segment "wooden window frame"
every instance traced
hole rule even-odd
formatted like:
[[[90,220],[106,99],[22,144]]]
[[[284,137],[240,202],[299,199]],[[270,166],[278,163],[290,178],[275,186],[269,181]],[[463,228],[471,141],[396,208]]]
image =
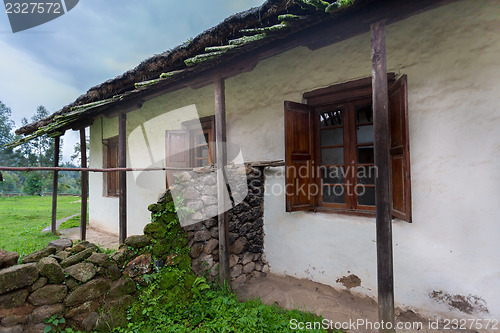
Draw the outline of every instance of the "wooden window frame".
[[[357,160],[356,149],[359,145],[356,141],[356,128],[360,126],[355,119],[355,105],[370,104],[372,96],[371,77],[339,84],[305,93],[303,96],[307,104],[285,102],[285,144],[286,186],[287,190],[286,201],[286,212],[305,210],[331,212],[350,215],[369,216],[375,216],[375,206],[360,205],[354,189],[357,184],[358,167],[362,166]],[[389,89],[391,132],[398,135],[391,135],[391,163],[392,169],[390,179],[392,216],[411,222],[411,200],[410,177],[407,89],[407,79],[405,75],[396,81],[395,73],[388,73],[388,85]],[[317,189],[322,189],[323,184],[319,172],[321,164],[321,146],[319,113],[342,107],[344,111],[341,128],[343,128],[343,142],[341,146],[344,150],[344,171],[349,170],[341,186],[345,189],[350,186],[352,195],[345,195],[345,203],[333,203],[323,202],[323,198],[319,194],[312,198],[306,198],[297,191],[288,193],[289,186],[295,189],[301,184],[315,184]],[[310,172],[311,176],[309,180],[297,179],[290,175],[288,170],[290,166],[298,166],[299,159],[302,164],[307,163],[316,168]],[[313,139],[305,146],[306,138],[302,138],[302,147],[308,147],[305,152],[300,152],[301,148],[290,140],[297,142],[300,133]],[[310,129],[298,128],[294,122],[301,123]],[[301,111],[303,115],[301,120],[292,121]],[[308,123],[306,114],[309,113]],[[374,184],[367,186],[374,188]]]
[[[207,116],[202,118],[186,121],[181,123],[182,129],[180,130],[167,130],[165,139],[166,157],[166,166],[182,167],[189,168],[197,168],[196,161],[200,159],[196,155],[196,148],[202,146],[208,146],[208,164],[213,166],[215,159],[215,151],[214,147],[215,135],[215,116]],[[172,166],[169,159],[172,154],[171,149],[170,138],[172,134],[185,135],[187,143],[185,148],[177,148],[184,156],[179,160],[183,161],[178,163]],[[195,145],[196,136],[200,134],[206,134],[208,137],[208,142],[205,144]],[[166,171],[166,187],[169,188],[168,178],[176,172],[174,171]],[[201,126],[201,132],[200,129],[200,124]]]
[[[103,149],[104,157],[104,162],[105,168],[117,168],[119,160],[118,155],[118,136],[116,136],[103,140],[103,145],[106,149]],[[116,170],[116,172],[107,172],[103,174],[104,186],[104,196],[109,197],[118,197],[120,193],[119,190],[119,174]]]

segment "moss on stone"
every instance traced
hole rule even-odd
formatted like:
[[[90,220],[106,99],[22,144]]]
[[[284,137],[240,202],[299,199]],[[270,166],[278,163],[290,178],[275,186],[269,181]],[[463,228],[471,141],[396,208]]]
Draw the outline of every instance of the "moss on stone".
[[[144,234],[149,236],[154,239],[161,239],[165,237],[167,233],[166,227],[163,225],[159,223],[148,223],[144,228]]]

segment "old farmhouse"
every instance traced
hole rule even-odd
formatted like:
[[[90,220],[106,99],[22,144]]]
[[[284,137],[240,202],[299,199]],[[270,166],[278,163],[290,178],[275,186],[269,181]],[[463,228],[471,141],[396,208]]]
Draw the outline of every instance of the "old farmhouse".
[[[379,170],[374,146],[377,139],[387,143],[389,175],[380,186],[387,186],[390,206],[395,296],[396,305],[426,314],[470,318],[500,318],[499,218],[500,214],[500,109],[500,3],[495,0],[387,0],[361,0],[346,2],[268,0],[260,7],[233,16],[182,45],[151,58],[118,77],[93,88],[71,104],[46,119],[17,130],[25,141],[39,135],[62,136],[66,130],[90,128],[90,169],[122,168],[120,172],[89,173],[90,225],[125,236],[141,233],[151,214],[146,208],[172,183],[192,183],[181,191],[192,220],[201,221],[221,214],[220,200],[229,206],[229,242],[265,256],[271,272],[307,279],[344,289],[336,280],[351,275],[359,281],[350,292],[377,297],[376,181]],[[236,171],[228,177],[229,186],[217,187],[220,181],[205,178],[212,165],[227,165]],[[386,68],[381,76],[375,65],[381,56],[372,40],[384,26]],[[378,129],[373,102],[387,100],[389,128]],[[236,167],[246,165],[249,177],[258,182],[247,185],[247,172]]]

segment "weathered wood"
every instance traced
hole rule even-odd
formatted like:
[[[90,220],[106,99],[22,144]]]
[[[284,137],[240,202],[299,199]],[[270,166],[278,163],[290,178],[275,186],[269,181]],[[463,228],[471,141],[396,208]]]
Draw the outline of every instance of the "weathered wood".
[[[195,169],[195,168],[166,167],[139,168],[81,168],[51,167],[4,167],[0,166],[0,170],[9,171],[72,171],[79,172],[83,171],[94,172],[102,172],[131,171],[162,171],[168,170],[187,171],[191,171]]]
[[[85,241],[86,237],[87,212],[88,183],[88,171],[82,171],[81,178],[81,216],[80,235],[80,239]],[[85,127],[80,130],[80,137],[81,159],[81,166],[83,169],[87,168],[86,140]]]
[[[53,177],[52,198],[52,205],[51,228],[51,233],[56,234],[57,225],[56,224],[57,205],[58,185],[58,171],[54,169],[53,173]],[[57,168],[59,164],[60,142],[60,136],[54,138],[55,145],[54,150],[54,167]]]
[[[387,75],[385,41],[385,22],[381,21],[371,25],[372,69],[374,128],[375,166],[377,170],[377,176],[375,181],[376,213],[377,265],[378,289],[378,303],[379,323],[386,323],[378,332],[391,333],[395,332],[393,271],[392,236],[390,190],[390,171],[389,167],[390,155],[390,143]]]
[[[285,161],[283,160],[275,160],[271,161],[257,161],[245,162],[246,165],[253,167],[274,167],[283,166],[285,165]]]
[[[367,94],[371,96],[372,81],[372,77],[363,78],[347,82],[335,84],[324,88],[316,89],[312,91],[307,92],[303,94],[303,98],[308,100],[322,96],[329,96],[333,94],[344,94],[348,91],[369,88],[370,92]],[[388,82],[395,82],[395,73],[387,73]],[[312,104],[316,103],[309,103]]]
[[[393,86],[389,88],[389,112],[390,118],[391,148],[390,152],[391,158],[391,179],[392,201],[392,216],[408,222],[412,221],[411,206],[411,182],[409,142],[409,128],[408,111],[407,88],[407,76],[403,75]]]
[[[286,177],[286,194],[285,196],[287,212],[314,210],[316,204],[315,200],[316,196],[311,195],[309,190],[315,182],[313,175],[313,161],[315,145],[314,138],[314,127],[313,112],[309,105],[288,101],[284,101],[285,135],[285,164],[287,172]],[[307,170],[305,174],[298,170]]]
[[[126,175],[126,171],[119,171],[119,240],[120,244],[124,243],[127,236],[127,192]],[[120,168],[125,168],[126,166],[126,112],[119,115],[119,131],[118,146],[119,162],[118,164]]]
[[[219,241],[219,274],[221,283],[230,286],[230,269],[229,262],[230,248],[229,237],[228,214],[226,208],[226,196],[227,188],[225,170],[227,163],[226,127],[225,92],[224,79],[217,79],[214,83],[215,105],[216,137],[216,154],[217,176],[218,219]]]

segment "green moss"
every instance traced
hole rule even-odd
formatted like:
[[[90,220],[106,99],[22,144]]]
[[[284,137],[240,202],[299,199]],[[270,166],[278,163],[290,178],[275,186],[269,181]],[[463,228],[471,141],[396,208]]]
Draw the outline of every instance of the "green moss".
[[[230,45],[241,45],[251,43],[266,38],[267,35],[264,33],[260,33],[262,34],[258,34],[251,36],[245,36],[237,39],[231,40],[229,42]]]
[[[164,260],[166,256],[172,252],[172,248],[171,243],[168,239],[162,239],[158,241],[152,246],[152,254],[155,258]]]
[[[243,33],[270,33],[280,31],[288,27],[289,26],[285,23],[281,23],[269,27],[259,28],[245,29],[241,29],[240,32]]]
[[[211,52],[228,51],[234,49],[238,47],[238,45],[225,45],[221,46],[215,46],[207,47],[205,48],[205,52]]]
[[[159,223],[150,223],[145,226],[143,231],[145,235],[147,235],[154,239],[161,239],[165,237],[167,233],[167,230],[165,226]]]
[[[278,20],[284,22],[285,22],[295,21],[306,18],[304,16],[300,16],[292,14],[283,14],[278,16]]]
[[[153,203],[148,206],[148,210],[153,213],[159,212],[160,211],[159,206],[158,204]]]
[[[197,55],[194,57],[184,60],[185,64],[188,66],[193,66],[197,64],[217,57],[223,54],[228,51],[216,51],[218,52],[214,52],[203,54]]]
[[[143,88],[157,84],[160,80],[159,79],[155,79],[153,80],[152,80],[136,83],[134,85],[136,89]]]
[[[162,79],[166,79],[172,77],[178,73],[180,71],[171,71],[173,72],[162,73],[159,78]]]
[[[169,213],[167,214],[163,214],[156,219],[156,222],[159,223],[163,224],[167,226],[173,223],[173,222],[177,220],[177,215],[176,217],[175,213]]]

